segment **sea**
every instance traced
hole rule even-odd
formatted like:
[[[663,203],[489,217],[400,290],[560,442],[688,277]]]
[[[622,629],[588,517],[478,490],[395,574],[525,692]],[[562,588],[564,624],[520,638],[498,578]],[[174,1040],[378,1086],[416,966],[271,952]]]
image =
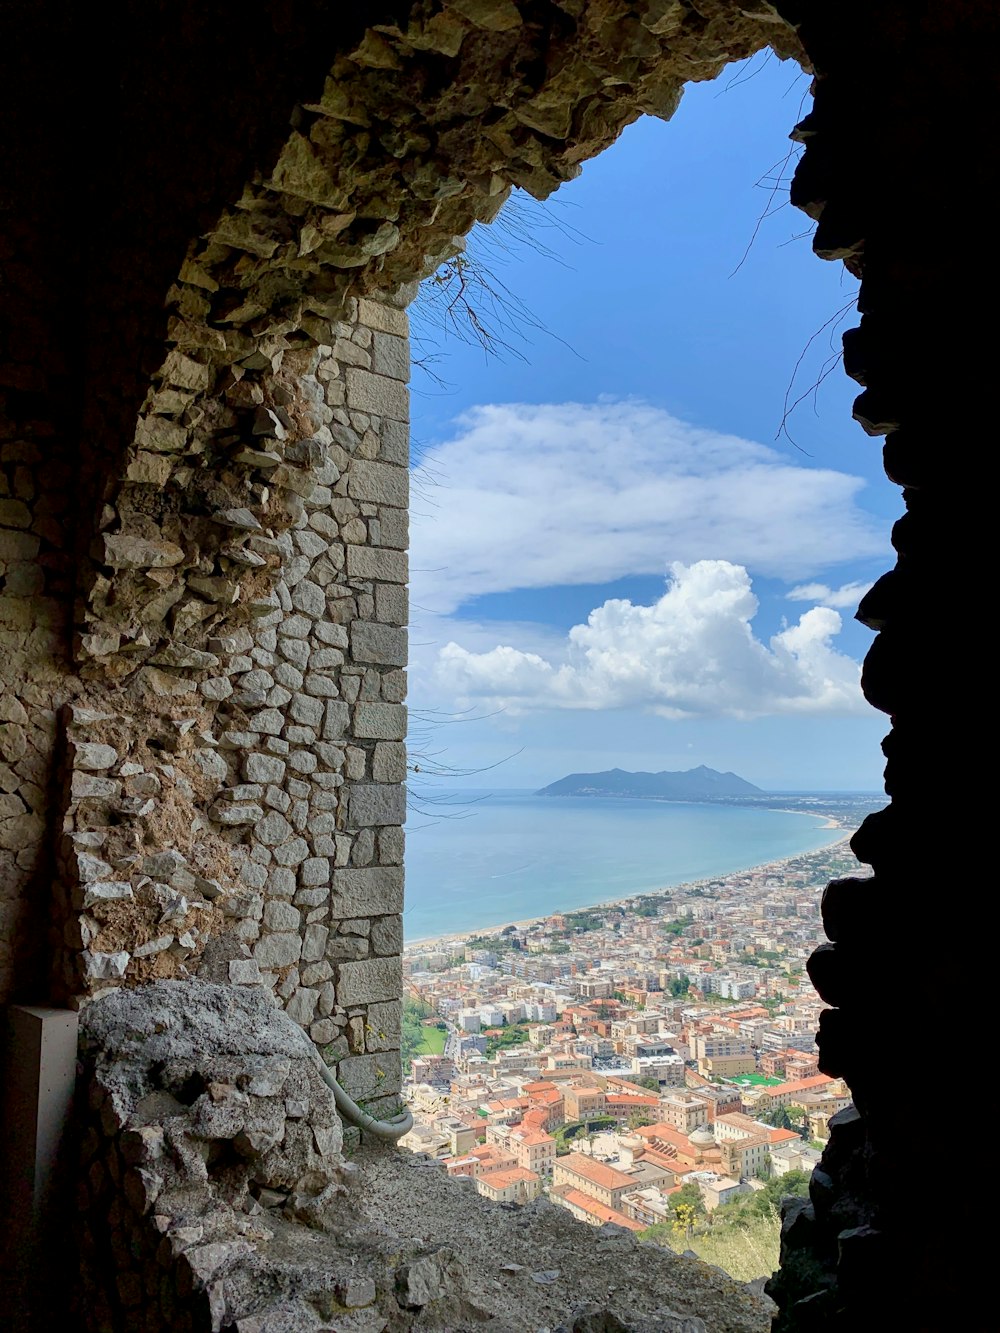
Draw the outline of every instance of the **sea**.
[[[529,791],[504,789],[485,792],[435,792],[412,796],[407,828],[404,934],[407,944],[447,934],[467,933],[555,912],[581,908],[643,892],[717,876],[823,848],[845,836],[822,815],[753,807],[591,797],[540,797]]]

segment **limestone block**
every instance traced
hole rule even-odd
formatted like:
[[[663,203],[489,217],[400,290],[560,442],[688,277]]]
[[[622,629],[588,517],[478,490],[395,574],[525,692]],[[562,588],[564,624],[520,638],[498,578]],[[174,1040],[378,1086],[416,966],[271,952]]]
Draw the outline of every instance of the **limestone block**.
[[[280,784],[284,777],[285,771],[285,762],[277,756],[253,753],[245,756],[243,764],[243,772],[248,782],[257,783],[273,783]]]
[[[217,803],[209,809],[209,816],[213,821],[228,826],[255,824],[262,819],[263,809],[257,804],[243,804]]]
[[[343,650],[335,648],[323,648],[319,649],[313,649],[310,655],[310,665],[314,670],[321,671],[342,666],[345,660]]]
[[[378,847],[380,863],[385,866],[393,866],[402,864],[404,851],[405,839],[404,830],[400,827],[387,826],[378,831]]]
[[[286,1005],[285,1010],[289,1017],[303,1027],[307,1027],[313,1018],[319,997],[319,990],[303,987],[299,987]]]
[[[297,931],[300,925],[301,915],[297,909],[283,899],[272,899],[265,904],[263,915],[263,924],[270,930],[277,932]]]
[[[358,315],[359,324],[370,329],[405,337],[408,333],[408,318],[405,311],[379,301],[368,298],[359,298]]]
[[[405,385],[398,380],[374,374],[358,367],[348,367],[345,372],[347,405],[350,409],[400,421],[407,421],[409,417],[409,398]]]
[[[409,515],[406,509],[389,508],[384,507],[380,510],[379,519],[379,545],[405,550],[409,544]]]
[[[260,968],[269,969],[288,966],[298,961],[301,953],[301,940],[297,934],[285,933],[275,933],[262,936],[254,948],[254,958]]]
[[[375,548],[367,546],[348,546],[346,560],[348,577],[353,579],[380,580],[385,582],[402,584],[406,583],[408,575],[406,553],[388,548]]]
[[[256,731],[263,734],[276,736],[280,735],[285,723],[284,715],[277,709],[265,709],[253,715],[253,725]]]
[[[132,885],[127,881],[101,881],[88,884],[84,895],[83,904],[84,908],[89,908],[99,903],[106,903],[127,900],[133,897]]]
[[[405,630],[388,625],[367,621],[352,621],[350,628],[352,658],[355,662],[404,667],[407,662],[407,635]]]
[[[386,671],[381,680],[381,688],[382,698],[387,702],[401,703],[406,699],[408,682],[405,670]]]
[[[130,955],[126,950],[112,953],[86,952],[83,955],[85,974],[88,980],[116,980],[124,977],[130,960]]]
[[[307,672],[304,679],[304,691],[309,696],[325,699],[338,697],[340,692],[337,680],[330,676],[315,672]]]
[[[169,481],[174,465],[168,455],[139,451],[129,463],[126,470],[126,479],[139,484],[151,485],[161,489]]]
[[[381,956],[397,956],[402,954],[403,944],[403,936],[402,919],[400,915],[395,914],[376,918],[371,922],[370,938],[372,953]]]
[[[310,851],[308,843],[301,837],[296,837],[274,849],[274,858],[281,866],[296,867],[309,857]]]
[[[329,936],[325,951],[325,958],[332,963],[341,963],[352,962],[367,958],[370,952],[368,940],[357,936],[336,934]]]
[[[289,716],[297,723],[315,728],[321,725],[324,715],[324,703],[322,698],[304,693],[294,694],[289,706]]]
[[[331,902],[331,913],[336,920],[401,913],[403,904],[403,874],[401,866],[384,867],[342,868],[334,869]]]
[[[304,963],[317,963],[325,957],[329,932],[328,928],[318,923],[313,923],[306,928],[301,956]]]
[[[304,886],[314,887],[328,885],[330,881],[331,870],[328,858],[316,856],[306,859],[299,868],[299,881]]]
[[[404,782],[406,777],[406,747],[400,742],[378,742],[375,747],[372,765],[372,775],[376,783],[387,783],[396,784]]]
[[[228,965],[228,974],[230,983],[236,985],[261,985],[261,976],[259,966],[255,959],[232,959]]]
[[[374,958],[353,962],[342,963],[338,968],[336,986],[338,1004],[345,1008],[382,1001],[397,1000],[402,996],[402,960],[398,958]]]
[[[138,449],[158,453],[175,453],[185,450],[188,444],[188,432],[181,424],[162,417],[149,416],[139,419],[135,436],[135,443]]]
[[[266,847],[276,847],[292,838],[294,830],[287,819],[278,810],[271,810],[260,819],[255,828],[255,838]]]
[[[33,561],[37,555],[40,548],[40,538],[26,532],[3,530],[0,534],[0,561],[6,562],[13,561]]]
[[[398,783],[385,784],[365,783],[350,786],[348,790],[348,822],[350,827],[361,828],[382,825],[396,825],[404,822],[406,810],[406,787]]]
[[[104,563],[114,569],[157,569],[175,566],[183,560],[184,553],[181,547],[172,542],[160,539],[150,539],[123,533],[104,536]]]
[[[400,741],[406,738],[406,710],[404,706],[397,704],[362,702],[354,708],[353,730],[355,736],[360,739],[391,740]]]
[[[112,767],[119,759],[118,753],[111,745],[96,743],[78,743],[75,747],[73,758],[76,767],[86,770],[106,770]]]
[[[0,526],[11,528],[30,528],[32,521],[32,514],[28,507],[22,500],[9,498],[0,498]]]
[[[350,710],[348,704],[340,700],[327,700],[324,714],[322,735],[325,740],[338,740],[344,737],[350,722]]]
[[[162,373],[164,382],[183,388],[198,391],[203,391],[209,388],[213,379],[212,367],[203,364],[175,349],[168,354],[163,364]]]
[[[348,492],[351,499],[383,505],[392,506],[398,509],[406,509],[409,499],[409,479],[407,469],[387,463],[354,459],[348,472]]]
[[[368,1052],[396,1051],[400,1049],[401,1039],[401,1001],[394,1000],[370,1005],[365,1026],[365,1047]]]
[[[371,369],[376,373],[406,383],[410,377],[410,348],[408,338],[385,332],[376,332],[373,337],[371,349]]]
[[[269,895],[291,898],[295,891],[297,882],[295,871],[290,868],[277,866],[271,869],[268,874],[266,885]]]
[[[346,649],[348,645],[348,637],[346,628],[342,625],[328,622],[319,622],[313,628],[313,636],[321,642],[335,648]]]
[[[397,1094],[401,1087],[401,1073],[398,1055],[394,1050],[383,1054],[350,1055],[340,1060],[337,1066],[337,1078],[351,1097],[366,1100],[376,1096]],[[368,964],[359,963],[344,965],[352,967],[362,967]]]
[[[406,423],[386,420],[382,422],[380,437],[380,457],[384,461],[404,467],[409,467],[409,429]]]
[[[318,584],[304,578],[293,588],[291,596],[292,606],[315,621],[325,616],[326,602],[324,591]]]

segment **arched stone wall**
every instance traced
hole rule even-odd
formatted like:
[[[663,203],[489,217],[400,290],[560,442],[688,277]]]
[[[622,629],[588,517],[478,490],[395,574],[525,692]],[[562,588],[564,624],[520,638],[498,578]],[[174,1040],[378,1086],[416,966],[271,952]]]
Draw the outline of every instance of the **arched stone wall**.
[[[61,638],[59,684],[48,693],[48,808],[35,811],[55,890],[44,906],[55,997],[72,1002],[106,987],[233,965],[233,975],[254,975],[252,962],[334,1059],[356,1062],[365,1094],[393,1093],[399,1079],[378,1056],[398,1046],[402,816],[405,589],[406,327],[399,306],[410,284],[455,250],[474,221],[493,218],[513,184],[545,196],[642,113],[671,115],[685,85],[765,46],[801,55],[794,33],[766,4],[536,5],[491,2],[399,7],[370,28],[336,33],[337,60],[323,80],[305,67],[283,148],[274,145],[273,105],[289,83],[289,53],[273,74],[250,147],[260,163],[211,221],[206,203],[185,198],[179,217],[206,219],[166,292],[166,351],[144,386],[132,363],[122,379],[111,344],[124,320],[128,353],[148,358],[159,316],[144,308],[150,274],[130,293],[102,286],[115,255],[96,247],[94,327],[108,332],[85,360],[75,502],[73,638]],[[110,213],[128,240],[143,223],[154,228],[153,276],[180,233],[173,214],[157,229],[148,185],[122,157],[135,208],[119,196]],[[209,30],[192,19],[190,30],[169,24],[153,48],[169,61],[191,51],[204,74]],[[234,169],[211,135],[208,147],[186,132],[198,170]],[[157,102],[125,80],[147,133],[156,122]],[[302,31],[286,24],[292,54],[302,49]],[[150,145],[137,133],[129,141],[146,162]]]
[[[949,439],[989,431],[991,368],[979,324],[994,167],[980,140],[995,87],[996,14],[991,6],[689,0],[456,0],[372,6],[268,5],[256,30],[191,5],[133,6],[87,18],[49,5],[13,11],[25,66],[14,90],[4,305],[11,329],[1,356],[0,594],[0,842],[5,994],[78,1000],[96,988],[198,970],[211,980],[250,981],[261,968],[282,1001],[376,1101],[391,1091],[399,942],[405,538],[405,289],[499,208],[511,184],[545,196],[642,112],[669,117],[685,84],[768,45],[815,71],[815,106],[795,134],[806,146],[791,195],[817,222],[815,250],[862,276],[861,326],[845,338],[846,367],[864,386],[855,414],[869,434],[886,434],[885,463],[908,508],[892,534],[899,563],[865,598],[860,617],[879,632],[863,672],[866,696],[893,719],[885,748],[890,808],[867,822],[853,844],[876,878],[830,885],[823,911],[830,943],[812,959],[811,976],[830,1005],[820,1037],[823,1068],[849,1079],[859,1108],[840,1122],[807,1206],[789,1214],[780,1295],[783,1328],[858,1327],[905,1308],[907,1327],[942,1327],[971,1301],[961,1259],[937,1257],[917,1227],[919,1123],[904,1123],[871,1021],[871,978],[891,957],[915,967],[928,953],[911,895],[964,884],[984,848],[965,793],[940,775],[969,772],[970,741],[937,701],[990,698],[982,658],[960,659],[942,625],[969,613],[941,569],[985,527]],[[893,1064],[913,1069],[947,1033],[941,1016],[898,1017]],[[95,65],[81,68],[72,45],[104,24]],[[47,41],[53,27],[70,35],[63,49]]]

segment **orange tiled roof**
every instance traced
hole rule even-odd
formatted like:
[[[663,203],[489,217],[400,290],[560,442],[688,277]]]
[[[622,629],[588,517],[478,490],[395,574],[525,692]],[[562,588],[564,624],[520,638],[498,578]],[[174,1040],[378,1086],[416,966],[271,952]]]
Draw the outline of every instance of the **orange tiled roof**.
[[[818,1074],[806,1078],[776,1085],[766,1089],[770,1096],[781,1095],[817,1089],[835,1081],[830,1077],[823,1074]]]
[[[554,1137],[545,1131],[530,1127],[526,1128],[516,1127],[510,1137],[525,1145],[535,1145],[555,1142]]]
[[[598,1219],[603,1223],[611,1222],[633,1231],[641,1231],[645,1229],[644,1225],[609,1207],[600,1203],[589,1196],[576,1189],[568,1188],[562,1192],[561,1196],[576,1207]]]
[[[781,1128],[771,1128],[768,1132],[768,1140],[772,1143],[782,1143],[801,1138],[797,1131]]]
[[[522,1127],[544,1131],[545,1127],[548,1122],[549,1112],[542,1108],[538,1108],[533,1110],[526,1112],[519,1124]]]
[[[658,1140],[671,1145],[676,1149],[693,1157],[698,1155],[691,1143],[689,1137],[671,1125],[662,1122],[656,1124],[637,1128],[636,1133],[643,1138],[649,1141]]]
[[[557,1088],[553,1086],[542,1089],[541,1091],[529,1093],[531,1103],[540,1103],[543,1105],[550,1105],[562,1099],[563,1093]]]
[[[585,1155],[578,1153],[571,1153],[557,1160],[556,1167],[562,1167],[587,1180],[598,1187],[610,1190],[625,1188],[635,1183],[632,1178]]]
[[[670,1170],[675,1176],[685,1175],[695,1170],[694,1166],[683,1164],[677,1158],[673,1158],[653,1148],[647,1148],[640,1156],[639,1161],[649,1161],[652,1165]]]
[[[536,1173],[526,1168],[517,1166],[490,1173],[488,1177],[482,1178],[487,1186],[493,1188],[503,1188],[519,1182],[537,1182],[541,1179]]]

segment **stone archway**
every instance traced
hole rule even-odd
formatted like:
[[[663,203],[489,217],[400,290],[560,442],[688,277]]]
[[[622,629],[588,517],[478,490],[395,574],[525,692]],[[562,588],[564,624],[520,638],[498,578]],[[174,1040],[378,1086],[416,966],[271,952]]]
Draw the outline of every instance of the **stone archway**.
[[[492,218],[513,183],[544,196],[642,112],[669,117],[683,86],[769,44],[815,70],[815,106],[796,133],[806,147],[791,197],[818,221],[814,249],[862,276],[861,326],[845,339],[847,369],[866,386],[854,414],[871,435],[887,434],[886,465],[909,505],[893,536],[900,562],[866,597],[860,615],[880,633],[865,665],[865,694],[894,720],[886,745],[891,806],[854,839],[876,880],[831,885],[823,909],[831,945],[814,956],[810,975],[831,1005],[820,1036],[823,1068],[849,1078],[859,1108],[839,1126],[806,1209],[788,1219],[782,1327],[828,1327],[871,1306],[866,1286],[875,1269],[915,1283],[920,1326],[938,1327],[962,1291],[960,1263],[934,1270],[913,1219],[918,1132],[901,1124],[892,1081],[869,1029],[867,979],[888,950],[916,957],[920,932],[900,918],[907,888],[955,874],[955,852],[943,833],[935,775],[956,739],[926,707],[929,687],[965,679],[924,610],[943,555],[967,527],[968,497],[937,447],[961,392],[965,419],[985,425],[987,364],[970,322],[970,257],[985,237],[978,204],[992,176],[966,131],[988,108],[996,23],[989,7],[779,3],[455,0],[387,6],[370,28],[356,8],[332,21],[319,5],[273,7],[268,48],[186,9],[128,10],[93,79],[60,82],[43,112],[35,88],[22,87],[12,179],[18,204],[6,305],[14,328],[3,362],[2,622],[7,659],[0,715],[7,994],[42,997],[74,1002],[109,986],[194,974],[233,983],[265,973],[289,1011],[376,1106],[391,1098],[398,1040],[405,600],[406,354],[401,295],[477,221]],[[64,149],[79,96],[86,146],[100,145],[103,116],[134,115],[123,191],[113,155],[93,167]],[[920,1059],[925,1034],[899,1030],[896,1066]],[[206,93],[226,46],[247,68]],[[87,348],[67,328],[67,292],[86,313]],[[77,234],[64,201],[77,190],[94,214]],[[47,8],[21,29],[43,49]],[[142,49],[141,78],[124,57]]]

